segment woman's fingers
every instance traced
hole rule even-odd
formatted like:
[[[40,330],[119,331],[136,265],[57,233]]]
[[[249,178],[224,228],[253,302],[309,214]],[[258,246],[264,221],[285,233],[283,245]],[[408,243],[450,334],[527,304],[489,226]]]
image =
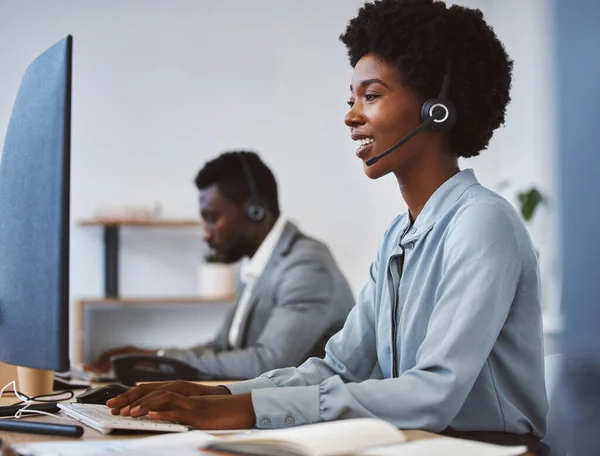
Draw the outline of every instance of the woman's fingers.
[[[198,429],[246,429],[255,426],[256,419],[252,403],[251,394],[189,397],[163,388],[152,391],[122,408],[113,410],[112,413],[126,416],[139,417],[146,416],[152,419],[177,422],[192,426]]]
[[[193,408],[193,400],[179,394],[163,390],[158,390],[136,401],[129,406],[128,415],[135,417],[145,416],[149,411],[182,410],[188,410]]]
[[[183,381],[174,381],[170,382],[152,383],[138,386],[117,397],[107,401],[106,405],[114,410],[110,412],[115,415],[120,414],[121,409],[130,406],[135,402],[155,391],[161,390],[173,392],[183,396],[192,396],[190,395],[200,396],[208,393],[210,389],[205,386]]]
[[[166,383],[157,383],[155,384],[146,384],[137,386],[114,398],[110,399],[106,402],[106,405],[114,409],[119,409],[129,405],[134,401],[148,394]]]

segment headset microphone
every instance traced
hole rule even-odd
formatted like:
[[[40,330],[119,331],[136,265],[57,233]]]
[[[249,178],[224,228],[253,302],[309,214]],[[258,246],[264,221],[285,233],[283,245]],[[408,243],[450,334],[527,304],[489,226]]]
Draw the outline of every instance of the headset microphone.
[[[429,126],[435,120],[433,116],[428,119],[420,124],[419,126],[406,136],[397,143],[382,153],[366,161],[366,165],[371,166],[381,159],[401,146],[421,131]]]
[[[451,61],[447,60],[446,70],[438,97],[426,101],[421,108],[421,113],[422,123],[405,137],[382,153],[366,161],[366,166],[371,166],[384,157],[404,144],[424,129],[427,129],[438,132],[447,131],[453,127],[457,118],[456,110],[452,104],[448,99],[449,88],[451,77]]]

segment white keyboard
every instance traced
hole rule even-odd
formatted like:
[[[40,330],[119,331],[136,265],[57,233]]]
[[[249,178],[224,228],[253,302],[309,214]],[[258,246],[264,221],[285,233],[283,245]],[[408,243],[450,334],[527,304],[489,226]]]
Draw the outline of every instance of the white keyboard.
[[[147,418],[141,418],[125,417],[111,414],[111,409],[105,405],[87,404],[71,403],[69,404],[58,404],[58,407],[66,414],[72,418],[97,430],[104,434],[108,434],[115,430],[134,430],[154,432],[184,432],[189,430],[189,427],[171,422],[151,420]]]

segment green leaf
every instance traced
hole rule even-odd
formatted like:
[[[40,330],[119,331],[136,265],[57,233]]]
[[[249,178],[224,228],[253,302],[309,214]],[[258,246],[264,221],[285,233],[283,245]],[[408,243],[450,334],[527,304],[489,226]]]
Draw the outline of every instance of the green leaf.
[[[540,192],[535,188],[532,188],[526,191],[518,193],[518,198],[520,203],[521,215],[525,221],[530,221],[533,217],[536,210],[539,205],[544,202],[544,199]]]

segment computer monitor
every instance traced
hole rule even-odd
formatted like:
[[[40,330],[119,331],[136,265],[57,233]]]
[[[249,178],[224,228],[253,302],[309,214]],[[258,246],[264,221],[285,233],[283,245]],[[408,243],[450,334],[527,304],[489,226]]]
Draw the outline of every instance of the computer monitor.
[[[42,370],[69,370],[69,224],[72,44],[72,36],[67,36],[35,59],[26,70],[21,82],[11,115],[0,160],[0,362]]]

